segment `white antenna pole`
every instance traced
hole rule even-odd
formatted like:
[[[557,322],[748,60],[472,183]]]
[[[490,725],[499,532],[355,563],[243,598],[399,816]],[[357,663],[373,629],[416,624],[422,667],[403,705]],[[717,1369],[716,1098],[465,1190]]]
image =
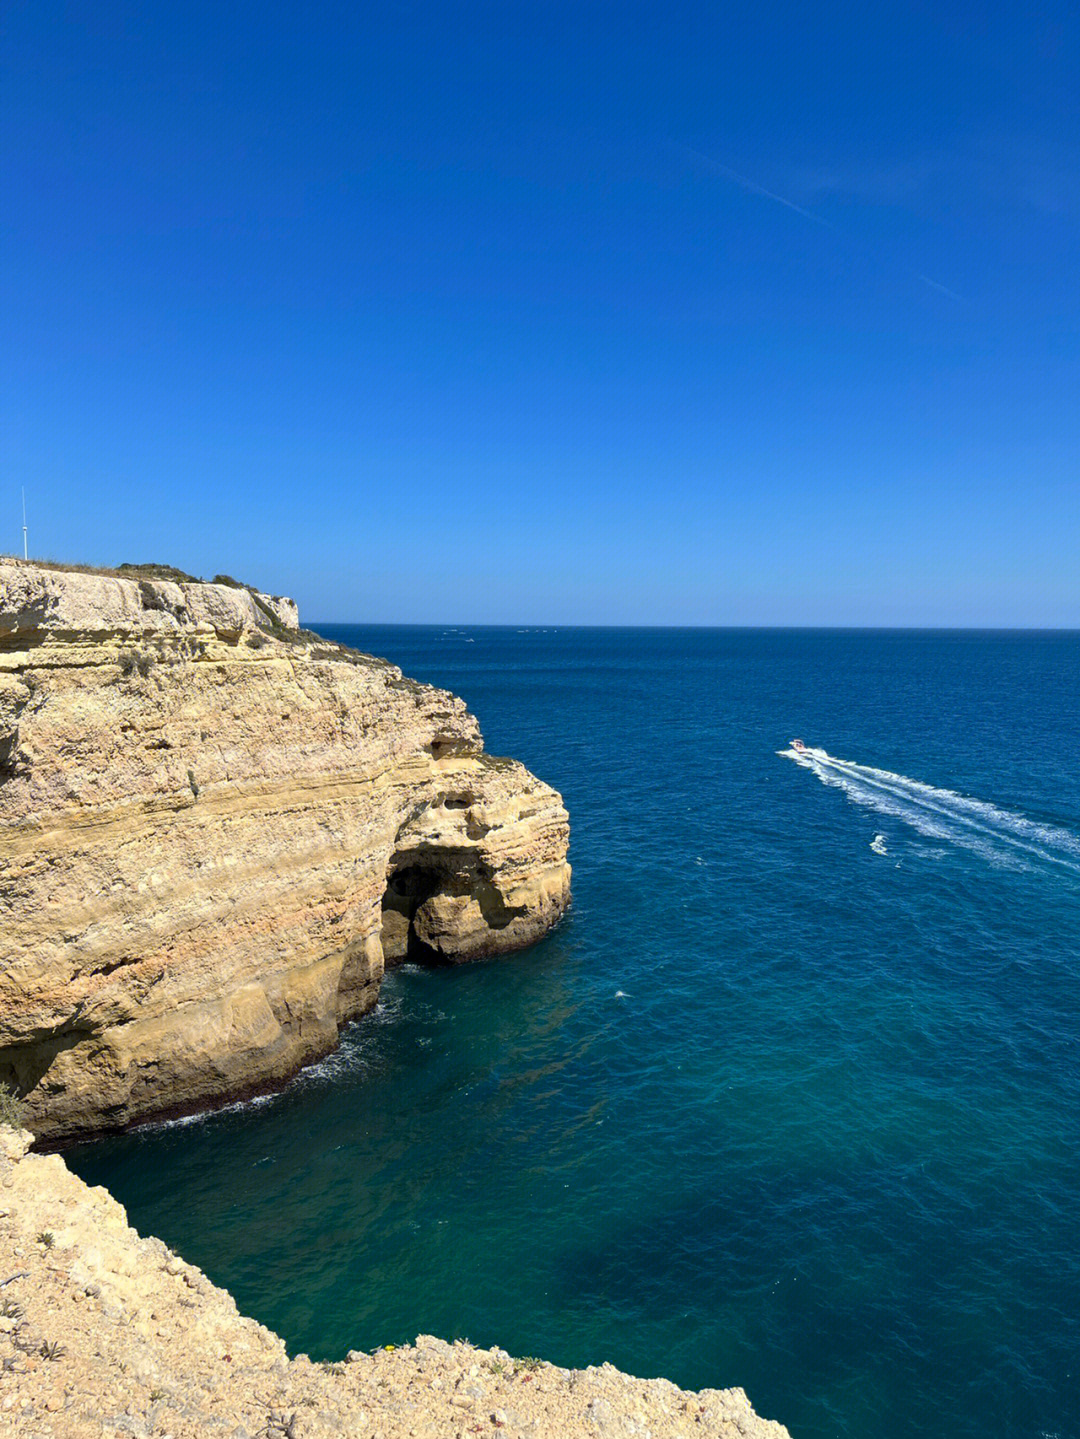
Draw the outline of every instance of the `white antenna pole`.
[[[24,541],[24,560],[28,560],[27,543],[26,504],[25,501],[25,489],[23,486],[22,491],[23,525],[22,525]]]

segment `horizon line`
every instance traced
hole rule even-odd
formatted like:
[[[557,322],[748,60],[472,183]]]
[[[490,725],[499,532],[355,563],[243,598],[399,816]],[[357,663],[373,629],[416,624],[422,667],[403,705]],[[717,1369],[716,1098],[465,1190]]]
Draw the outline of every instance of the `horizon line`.
[[[697,630],[719,632],[789,632],[793,631],[839,633],[1011,634],[1047,634],[1080,635],[1080,626],[964,625],[891,625],[791,624],[637,624],[629,623],[589,624],[574,622],[479,622],[324,620],[303,625],[315,629],[318,625],[360,628],[471,629],[536,630],[654,630],[658,631]]]

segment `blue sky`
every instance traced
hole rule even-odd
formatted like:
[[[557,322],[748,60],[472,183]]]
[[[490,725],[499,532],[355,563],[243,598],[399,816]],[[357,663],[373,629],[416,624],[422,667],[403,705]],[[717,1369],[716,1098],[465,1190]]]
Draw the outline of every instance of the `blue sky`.
[[[138,5],[11,0],[3,45],[3,412],[0,433],[0,549],[20,549],[19,487],[27,487],[32,553],[98,563],[162,559],[206,576],[223,570],[297,597],[309,621],[1080,626],[1080,24],[1075,7],[935,4],[695,6],[575,3]]]

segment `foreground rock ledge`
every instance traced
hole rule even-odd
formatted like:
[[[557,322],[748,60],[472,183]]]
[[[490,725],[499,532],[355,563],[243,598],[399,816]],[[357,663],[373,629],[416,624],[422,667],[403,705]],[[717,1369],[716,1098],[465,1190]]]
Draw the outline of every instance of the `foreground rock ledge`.
[[[102,1188],[90,1188],[68,1170],[61,1157],[27,1154],[31,1135],[0,1127],[0,1282],[0,1386],[0,1432],[52,1439],[203,1439],[217,1435],[231,1439],[460,1439],[674,1439],[790,1439],[786,1427],[758,1418],[741,1389],[682,1391],[666,1380],[635,1380],[608,1366],[576,1371],[421,1335],[412,1347],[368,1355],[353,1352],[344,1364],[319,1365],[302,1356],[290,1361],[278,1336],[239,1314],[232,1298],[154,1238],[142,1239],[127,1224],[124,1209]]]
[[[87,573],[0,559],[0,1080],[27,1099],[33,1131],[54,1140],[200,1107],[276,1085],[336,1046],[340,1026],[375,1005],[385,965],[404,959],[452,962],[508,953],[540,938],[560,917],[569,898],[568,819],[559,795],[516,762],[485,755],[476,721],[457,696],[407,679],[396,666],[300,631],[293,601],[236,585],[143,574]]]

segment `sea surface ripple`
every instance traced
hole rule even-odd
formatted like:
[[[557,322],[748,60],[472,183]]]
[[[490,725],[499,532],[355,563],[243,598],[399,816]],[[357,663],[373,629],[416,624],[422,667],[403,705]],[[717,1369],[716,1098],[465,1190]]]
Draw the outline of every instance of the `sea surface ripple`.
[[[930,1435],[1080,1439],[1080,635],[1018,634],[322,627],[466,697],[493,753],[511,753],[562,790],[572,817],[573,911],[550,939],[514,959],[442,971],[400,970],[387,981],[378,1013],[348,1030],[339,1051],[274,1099],[83,1146],[67,1155],[76,1171],[116,1193],[141,1231],[157,1233],[233,1292],[239,1304],[316,1359],[432,1331],[576,1366],[601,1361],[689,1386],[742,1384],[760,1413],[786,1422],[796,1439],[921,1439]],[[783,752],[797,734],[826,759],[795,763]]]

